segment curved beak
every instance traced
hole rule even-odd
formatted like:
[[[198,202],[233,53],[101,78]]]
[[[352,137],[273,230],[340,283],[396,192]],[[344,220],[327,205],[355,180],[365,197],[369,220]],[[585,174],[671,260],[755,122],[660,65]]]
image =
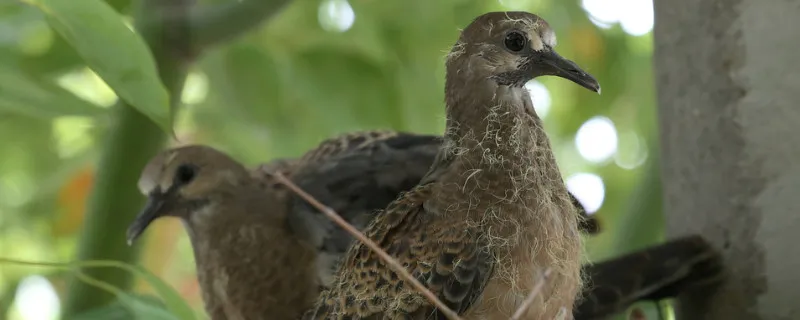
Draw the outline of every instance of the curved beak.
[[[596,79],[577,65],[576,63],[561,56],[553,50],[542,51],[537,52],[534,59],[536,59],[535,63],[540,69],[541,74],[546,75],[551,75],[565,78],[599,94],[601,90],[600,85]]]
[[[129,226],[127,230],[127,244],[130,246],[144,231],[154,220],[163,215],[162,209],[164,205],[166,198],[165,194],[159,190],[155,190],[149,194],[147,201],[143,209],[138,214],[134,221]]]

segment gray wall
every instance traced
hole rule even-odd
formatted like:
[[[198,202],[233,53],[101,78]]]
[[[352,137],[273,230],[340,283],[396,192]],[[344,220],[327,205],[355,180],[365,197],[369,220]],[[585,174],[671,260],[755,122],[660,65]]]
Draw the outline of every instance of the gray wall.
[[[704,233],[723,253],[731,275],[728,282],[716,292],[696,292],[682,296],[680,319],[800,319],[800,152],[800,4],[798,0],[655,0],[655,60],[658,94],[664,201],[669,237],[693,233]]]

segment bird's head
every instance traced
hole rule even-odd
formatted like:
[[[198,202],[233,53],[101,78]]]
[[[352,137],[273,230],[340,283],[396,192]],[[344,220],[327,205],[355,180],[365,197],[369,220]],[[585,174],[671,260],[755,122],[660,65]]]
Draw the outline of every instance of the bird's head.
[[[521,87],[530,80],[539,76],[552,75],[567,79],[595,92],[600,92],[600,85],[594,77],[583,70],[575,63],[559,55],[554,49],[556,45],[556,35],[545,20],[529,12],[491,12],[478,17],[462,31],[461,35],[448,57],[447,65],[448,77],[464,77],[472,79],[488,79],[500,85]]]
[[[207,146],[192,145],[176,148],[161,152],[151,159],[142,171],[138,184],[139,191],[148,198],[146,204],[129,227],[127,231],[127,240],[130,245],[158,217],[169,216],[177,217],[191,221],[194,215],[201,214],[220,197],[224,197],[226,193],[235,192],[237,186],[245,184],[251,178],[247,170],[239,163],[225,154]]]

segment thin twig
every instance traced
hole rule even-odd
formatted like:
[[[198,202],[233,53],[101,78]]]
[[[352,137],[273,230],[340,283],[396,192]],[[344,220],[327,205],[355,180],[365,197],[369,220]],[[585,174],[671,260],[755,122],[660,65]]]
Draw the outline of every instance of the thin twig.
[[[519,307],[511,318],[511,320],[519,320],[530,306],[533,302],[535,298],[542,290],[547,280],[552,271],[549,267],[539,276],[540,277],[532,290]]]
[[[459,316],[436,297],[433,293],[417,280],[399,263],[370,239],[342,218],[335,211],[321,203],[312,196],[305,192],[279,172],[270,174],[280,183],[288,187],[290,190],[298,195],[352,235],[367,246],[373,251],[397,273],[405,280],[409,282],[450,319],[455,320],[462,320]]]

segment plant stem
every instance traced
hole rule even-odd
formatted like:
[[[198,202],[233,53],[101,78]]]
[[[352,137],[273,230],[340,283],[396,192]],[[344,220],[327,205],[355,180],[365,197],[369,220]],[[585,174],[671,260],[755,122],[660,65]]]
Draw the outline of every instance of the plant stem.
[[[136,183],[141,170],[149,159],[161,148],[165,138],[164,132],[145,116],[126,103],[121,101],[114,107],[113,118],[116,123],[112,125],[103,146],[100,162],[88,204],[86,217],[78,247],[77,259],[81,261],[90,260],[115,260],[132,263],[138,259],[140,246],[128,247],[125,240],[125,230],[143,204],[144,197],[136,190]],[[135,25],[150,46],[153,55],[156,60],[160,76],[170,95],[170,103],[173,111],[179,103],[188,64],[166,46],[158,31],[165,30],[159,26],[145,26]],[[94,286],[89,285],[74,277],[69,282],[63,316],[67,319],[84,311],[110,303],[114,296]],[[84,274],[108,283],[122,290],[128,290],[133,284],[133,274],[118,269],[84,269]],[[143,1],[139,12],[143,14],[157,12],[156,3],[152,1]]]

